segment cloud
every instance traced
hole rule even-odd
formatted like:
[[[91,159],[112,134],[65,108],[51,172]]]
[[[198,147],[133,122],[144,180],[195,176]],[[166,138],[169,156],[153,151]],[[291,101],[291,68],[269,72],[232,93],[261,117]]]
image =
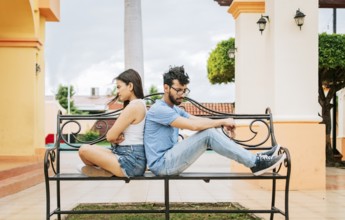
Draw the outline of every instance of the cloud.
[[[70,84],[74,86],[77,95],[91,95],[91,88],[95,87],[99,88],[100,94],[104,95],[110,87],[111,90],[114,87],[113,80],[118,74],[122,72],[124,68],[123,56],[118,54],[115,56],[113,56],[106,60],[103,60],[97,63],[93,63],[80,69],[80,73],[76,75],[71,74],[71,77],[60,79],[59,84],[66,85]],[[56,88],[53,91],[55,94]]]
[[[145,83],[146,92],[151,85],[156,85],[161,91],[162,85],[162,74],[169,69],[169,66],[177,66],[184,65],[191,78],[191,82],[189,86],[192,91],[190,97],[200,101],[212,101],[217,102],[234,101],[234,84],[212,85],[208,82],[206,65],[209,54],[219,42],[235,36],[235,25],[233,17],[227,11],[227,7],[221,7],[214,1],[209,0],[205,1],[195,0],[166,0],[162,1],[152,0],[141,0],[142,12],[143,36]],[[100,87],[100,94],[104,93],[105,89],[114,77],[124,70],[124,1],[104,0],[100,1],[88,0],[61,0],[61,21],[57,23],[48,23],[45,46],[46,72],[46,93],[50,94],[58,85],[72,83],[77,89],[78,95],[90,95],[90,87],[95,86]],[[332,10],[322,9],[320,13],[320,30],[332,31],[329,27]],[[338,32],[344,31],[344,9],[338,9]]]
[[[81,73],[70,83],[76,85],[76,91],[80,94],[91,94],[91,89],[89,88],[95,87],[99,88],[100,94],[106,94],[108,89],[113,89],[114,85],[112,82],[115,77],[123,70],[123,60],[120,59],[119,56],[114,56],[109,59],[102,61],[98,63],[93,64],[81,71]]]
[[[224,89],[218,89],[224,86],[211,86],[207,79],[206,64],[209,52],[215,47],[217,40],[226,39],[230,36],[234,26],[231,15],[226,12],[226,7],[220,7],[216,2],[193,0],[188,1],[174,0],[157,1],[153,0],[141,1],[142,7],[143,38],[144,54],[145,88],[147,92],[151,85],[155,85],[160,89],[162,85],[162,74],[168,70],[169,66],[184,65],[191,76],[191,82],[190,86],[194,97],[201,101],[209,99],[216,101],[214,97],[207,97],[219,93],[234,97],[228,86],[223,87],[229,92],[224,93]],[[123,57],[124,6],[123,1],[104,0],[97,2],[90,0],[80,0],[68,1],[61,1],[61,23],[49,23],[47,29],[46,56],[46,75],[46,93],[50,93],[60,84],[73,84],[77,89],[77,95],[86,95],[90,93],[90,87],[94,86],[103,87],[107,85],[115,75],[124,70]],[[205,94],[197,92],[202,88],[209,90],[214,88],[212,93]],[[100,88],[101,95],[104,89]],[[77,9],[82,13],[76,13]]]

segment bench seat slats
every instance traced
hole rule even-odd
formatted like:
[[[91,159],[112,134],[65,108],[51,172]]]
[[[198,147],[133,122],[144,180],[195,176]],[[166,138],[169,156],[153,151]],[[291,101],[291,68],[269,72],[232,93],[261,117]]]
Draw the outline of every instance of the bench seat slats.
[[[219,172],[186,172],[179,175],[166,177],[162,176],[155,176],[152,172],[147,172],[142,176],[129,178],[112,176],[114,177],[89,177],[79,173],[60,173],[49,178],[52,180],[121,180],[125,181],[136,180],[163,180],[167,178],[170,180],[189,179],[202,179],[200,180],[209,179],[285,179],[286,176],[275,173],[266,173],[262,175],[258,176],[254,176],[253,174],[249,173],[241,173]]]

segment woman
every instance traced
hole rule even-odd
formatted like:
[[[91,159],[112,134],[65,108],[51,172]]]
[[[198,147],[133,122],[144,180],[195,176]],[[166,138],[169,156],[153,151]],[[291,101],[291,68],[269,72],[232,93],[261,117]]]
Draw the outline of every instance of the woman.
[[[119,100],[124,102],[124,108],[120,115],[117,119],[115,124],[109,129],[106,136],[107,140],[111,143],[112,147],[110,150],[103,147],[92,145],[82,145],[79,150],[80,159],[87,165],[81,168],[81,172],[88,176],[107,176],[130,177],[143,175],[146,169],[146,160],[143,142],[143,136],[146,113],[146,105],[143,99],[144,95],[143,94],[142,82],[140,76],[136,71],[130,69],[125,71],[115,78],[117,86],[117,96],[111,101],[113,102]]]

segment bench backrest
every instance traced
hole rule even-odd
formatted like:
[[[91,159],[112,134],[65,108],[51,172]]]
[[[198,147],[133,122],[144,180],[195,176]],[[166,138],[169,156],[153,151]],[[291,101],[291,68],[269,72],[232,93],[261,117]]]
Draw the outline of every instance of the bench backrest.
[[[123,109],[120,109],[109,112],[89,115],[62,115],[60,111],[57,117],[58,124],[57,129],[57,135],[55,145],[59,151],[69,151],[78,150],[81,144],[95,144],[106,140],[106,134]],[[234,114],[230,112],[221,112],[210,109],[204,106],[198,102],[190,98],[186,97],[184,101],[189,102],[199,110],[196,116],[205,117],[216,119],[231,117],[236,120],[238,137],[232,138],[235,142],[249,149],[265,149],[270,146],[276,145],[276,140],[274,135],[272,114],[269,108],[267,108],[264,114]],[[145,96],[148,108],[154,103],[156,99],[161,97],[162,93]],[[100,131],[99,134],[90,139],[82,138],[86,131],[84,130],[91,129]],[[93,126],[92,126],[84,122],[92,122]],[[60,143],[66,143],[63,145]]]

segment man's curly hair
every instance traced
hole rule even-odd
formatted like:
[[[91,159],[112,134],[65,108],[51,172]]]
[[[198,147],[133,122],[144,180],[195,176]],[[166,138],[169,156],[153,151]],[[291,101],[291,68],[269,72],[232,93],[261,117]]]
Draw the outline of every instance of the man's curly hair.
[[[167,72],[163,74],[163,78],[164,84],[166,84],[170,86],[171,87],[173,83],[173,80],[178,80],[178,82],[182,85],[190,84],[189,83],[189,77],[187,73],[186,74],[183,66],[177,66],[175,67],[170,67],[168,72]]]

